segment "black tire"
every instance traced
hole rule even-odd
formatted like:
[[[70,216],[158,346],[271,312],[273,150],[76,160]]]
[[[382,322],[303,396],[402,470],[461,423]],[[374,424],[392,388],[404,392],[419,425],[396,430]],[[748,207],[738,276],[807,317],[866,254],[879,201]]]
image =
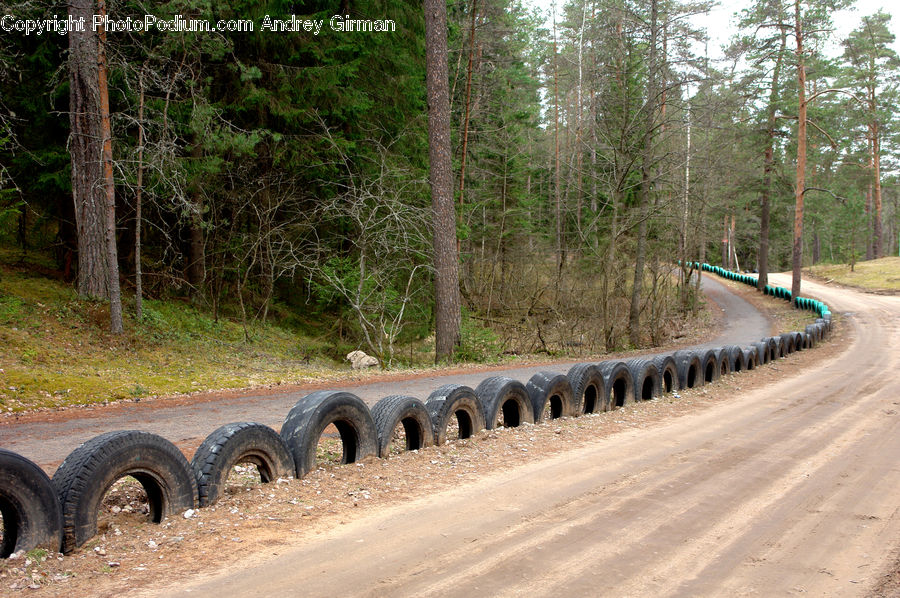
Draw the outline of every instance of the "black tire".
[[[775,361],[778,357],[777,345],[772,337],[766,337],[760,340],[764,343],[767,354],[767,362]]]
[[[764,342],[757,342],[750,345],[757,350],[757,366],[767,364],[770,360],[771,354],[768,343]]]
[[[719,377],[727,375],[732,372],[731,361],[729,352],[730,348],[726,347],[722,347],[715,350],[716,358],[718,363]]]
[[[375,425],[378,442],[377,454],[381,458],[389,457],[393,434],[398,425],[402,425],[406,441],[405,450],[417,450],[434,445],[434,430],[430,415],[424,403],[415,397],[400,395],[391,395],[381,399],[372,407],[371,412]]]
[[[676,351],[672,356],[678,369],[679,389],[695,388],[703,385],[702,365],[697,354],[689,350]]]
[[[804,349],[804,339],[802,333],[796,331],[789,333],[792,337],[792,342],[795,352],[800,351]]]
[[[740,373],[747,369],[743,350],[737,346],[731,345],[723,348],[723,352],[727,358],[729,363],[729,371],[733,373]]]
[[[801,340],[801,344],[804,350],[811,349],[811,342],[809,336],[809,334],[805,332],[800,332]]]
[[[781,344],[781,348],[782,356],[785,357],[791,354],[795,351],[794,346],[793,337],[791,333],[783,333],[779,335]]]
[[[262,483],[268,483],[279,478],[293,477],[295,469],[293,459],[287,446],[281,436],[268,426],[256,423],[243,422],[226,424],[212,432],[197,449],[191,461],[191,468],[197,482],[199,507],[210,506],[219,500],[228,476],[234,466],[240,463],[251,463],[256,465]]]
[[[58,468],[52,479],[62,509],[64,535],[63,552],[71,552],[97,534],[98,509],[105,494],[115,481],[125,476],[132,476],[142,485],[148,498],[151,522],[158,523],[166,516],[195,507],[197,499],[197,485],[189,463],[181,451],[166,439],[152,433],[132,430],[109,432],[88,440],[73,451]]]
[[[373,418],[366,404],[358,396],[342,391],[316,391],[300,399],[289,412],[282,427],[280,434],[290,451],[294,462],[296,477],[300,479],[315,468],[318,442],[324,430],[330,425],[335,425],[342,441],[342,464],[353,463],[377,454],[377,435]]]
[[[533,408],[535,423],[541,423],[549,419],[555,419],[561,417],[575,417],[575,402],[571,385],[567,376],[551,372],[538,372],[530,378],[526,386]]]
[[[658,355],[653,358],[653,362],[660,374],[660,383],[662,392],[669,393],[679,390],[679,379],[677,366],[675,361],[671,355]]]
[[[485,428],[485,419],[483,407],[478,397],[470,387],[456,384],[447,384],[432,392],[426,400],[425,405],[432,419],[435,444],[442,445],[447,441],[447,429],[451,417],[456,417],[459,427],[458,439],[470,438]]]
[[[504,427],[517,427],[523,424],[534,424],[534,418],[533,405],[525,385],[518,381],[504,376],[494,376],[483,380],[474,391],[480,401],[484,412],[485,428],[489,430],[497,428],[502,414]]]
[[[702,378],[704,384],[712,383],[718,380],[720,375],[719,363],[715,350],[710,349],[698,351],[698,357],[700,358]]]
[[[602,373],[596,365],[591,363],[581,363],[573,366],[567,373],[572,388],[575,405],[575,411],[580,414],[596,413],[609,410],[608,395]]]
[[[652,360],[641,358],[636,358],[626,361],[632,377],[634,398],[635,401],[642,401],[651,400],[661,394],[661,387],[660,374],[656,366]]]
[[[780,336],[771,336],[773,337],[768,337],[763,341],[767,342],[772,353],[772,360],[776,360],[780,358],[784,357],[783,346],[782,340]]]
[[[745,367],[745,370],[751,371],[757,368],[759,364],[759,353],[756,347],[751,347],[743,350],[743,354]]]
[[[627,405],[633,402],[634,396],[634,382],[630,371],[625,363],[621,361],[605,361],[598,364],[604,379],[610,409]]]
[[[11,451],[0,449],[0,516],[2,516],[2,535],[0,539],[0,558],[6,558],[15,552],[31,550],[35,548],[45,548],[55,553],[60,551],[63,538],[62,514],[57,495],[50,479],[44,471],[30,460]]]
[[[826,327],[824,321],[817,320],[814,325],[817,331],[818,338],[819,342],[824,341],[826,333]]]
[[[818,338],[816,330],[814,325],[810,324],[811,325],[807,325],[805,329],[807,337],[807,344],[808,348],[814,348],[818,342]]]

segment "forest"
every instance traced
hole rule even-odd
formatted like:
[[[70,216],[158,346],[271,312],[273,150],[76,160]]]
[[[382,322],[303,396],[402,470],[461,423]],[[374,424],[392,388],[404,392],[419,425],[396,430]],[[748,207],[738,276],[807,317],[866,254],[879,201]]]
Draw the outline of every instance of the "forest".
[[[900,220],[895,143],[900,67],[889,13],[861,14],[860,25],[842,40],[835,36],[832,15],[851,0],[755,0],[739,13],[723,59],[712,60],[706,32],[692,24],[712,3],[698,0],[564,0],[549,15],[518,0],[311,0],[298,2],[229,0],[71,0],[67,3],[4,0],[0,36],[0,243],[6,263],[40,255],[41,274],[65,281],[82,297],[109,307],[104,325],[114,334],[154,315],[144,311],[144,299],[183,301],[206,314],[239,322],[249,344],[254,323],[274,321],[288,328],[322,324],[336,347],[362,348],[388,367],[422,360],[477,360],[501,354],[591,354],[663,344],[692,325],[701,300],[688,263],[698,261],[761,274],[794,269],[796,291],[801,268],[822,262],[849,263],[897,254]],[[251,23],[200,31],[163,28],[90,27],[97,14],[119,23],[153,17],[154,22]],[[87,16],[85,31],[23,31],[23,22],[46,23]]]

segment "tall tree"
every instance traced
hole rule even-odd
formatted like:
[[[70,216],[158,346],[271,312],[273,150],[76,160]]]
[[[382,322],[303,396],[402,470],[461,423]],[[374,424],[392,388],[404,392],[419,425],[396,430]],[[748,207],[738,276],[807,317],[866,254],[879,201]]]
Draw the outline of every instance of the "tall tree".
[[[658,15],[658,0],[650,0],[649,44],[646,84],[647,90],[643,116],[645,120],[642,144],[641,179],[639,190],[639,213],[638,234],[628,326],[630,341],[633,347],[640,347],[641,335],[640,319],[641,307],[641,296],[643,284],[650,202],[650,191],[653,185],[653,173],[655,169],[653,140],[656,132],[660,95],[657,89],[658,56],[657,47]]]
[[[452,359],[453,353],[460,340],[460,326],[461,316],[455,210],[453,201],[450,124],[449,84],[446,1],[442,0],[424,0],[426,32],[426,82],[428,107],[429,167],[429,180],[432,192],[434,281],[436,362]]]
[[[779,132],[778,122],[779,102],[781,95],[783,65],[786,59],[788,34],[791,28],[790,17],[783,0],[759,0],[750,7],[742,11],[739,26],[745,30],[751,30],[752,34],[741,40],[737,47],[748,58],[747,81],[751,90],[751,105],[765,101],[762,115],[763,147],[762,179],[759,188],[759,242],[757,256],[758,274],[758,288],[761,292],[768,284],[770,223],[770,213],[776,167],[776,139]]]
[[[791,294],[792,299],[795,303],[800,293],[801,284],[803,219],[804,213],[803,204],[806,191],[807,127],[806,72],[803,37],[803,22],[801,18],[801,0],[795,0],[795,31],[798,89],[798,109],[797,152],[795,190],[795,209],[793,233],[792,266],[792,281]]]
[[[794,191],[795,201],[792,254],[792,299],[795,303],[800,293],[803,250],[804,199],[808,189],[806,185],[807,149],[807,115],[810,102],[814,101],[817,97],[836,90],[824,89],[816,91],[807,98],[807,76],[806,67],[808,60],[808,54],[813,46],[810,42],[815,40],[816,36],[830,30],[830,14],[834,11],[848,6],[848,0],[807,0],[805,11],[802,7],[803,0],[794,0],[794,32],[796,44],[795,56],[797,68],[798,98],[797,102],[798,110],[796,178]]]
[[[884,137],[884,122],[890,119],[891,110],[886,110],[896,98],[897,84],[897,71],[900,66],[900,59],[890,46],[896,37],[889,30],[891,15],[880,11],[874,15],[863,17],[861,26],[850,34],[844,42],[844,58],[848,63],[846,74],[850,84],[858,91],[865,106],[865,115],[871,172],[871,194],[874,212],[872,254],[876,259],[883,256],[882,227],[883,223],[881,167],[882,141]]]

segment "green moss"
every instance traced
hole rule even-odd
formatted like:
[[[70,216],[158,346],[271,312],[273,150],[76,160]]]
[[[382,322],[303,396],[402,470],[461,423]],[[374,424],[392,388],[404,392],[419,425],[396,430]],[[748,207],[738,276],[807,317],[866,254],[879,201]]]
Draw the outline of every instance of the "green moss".
[[[324,357],[326,343],[271,323],[249,325],[250,342],[246,342],[240,322],[224,318],[216,319],[186,302],[145,300],[143,317],[139,322],[131,315],[126,316],[125,335],[115,336],[108,334],[109,306],[102,302],[79,300],[69,285],[34,274],[28,264],[2,268],[0,284],[0,411],[15,412],[38,408],[52,408],[125,399],[134,400],[147,396],[304,381],[336,368],[337,364]],[[133,314],[133,304],[125,304],[126,311]]]

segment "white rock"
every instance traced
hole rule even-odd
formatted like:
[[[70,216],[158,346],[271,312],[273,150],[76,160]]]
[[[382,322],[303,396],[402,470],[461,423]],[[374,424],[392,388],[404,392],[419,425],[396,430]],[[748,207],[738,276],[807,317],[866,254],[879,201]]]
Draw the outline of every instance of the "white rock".
[[[189,519],[193,517],[195,513],[195,509],[189,509],[184,512],[183,516],[185,519]]]
[[[347,354],[346,359],[351,362],[353,369],[363,369],[376,366],[379,364],[377,358],[367,355],[364,351],[357,350]]]

